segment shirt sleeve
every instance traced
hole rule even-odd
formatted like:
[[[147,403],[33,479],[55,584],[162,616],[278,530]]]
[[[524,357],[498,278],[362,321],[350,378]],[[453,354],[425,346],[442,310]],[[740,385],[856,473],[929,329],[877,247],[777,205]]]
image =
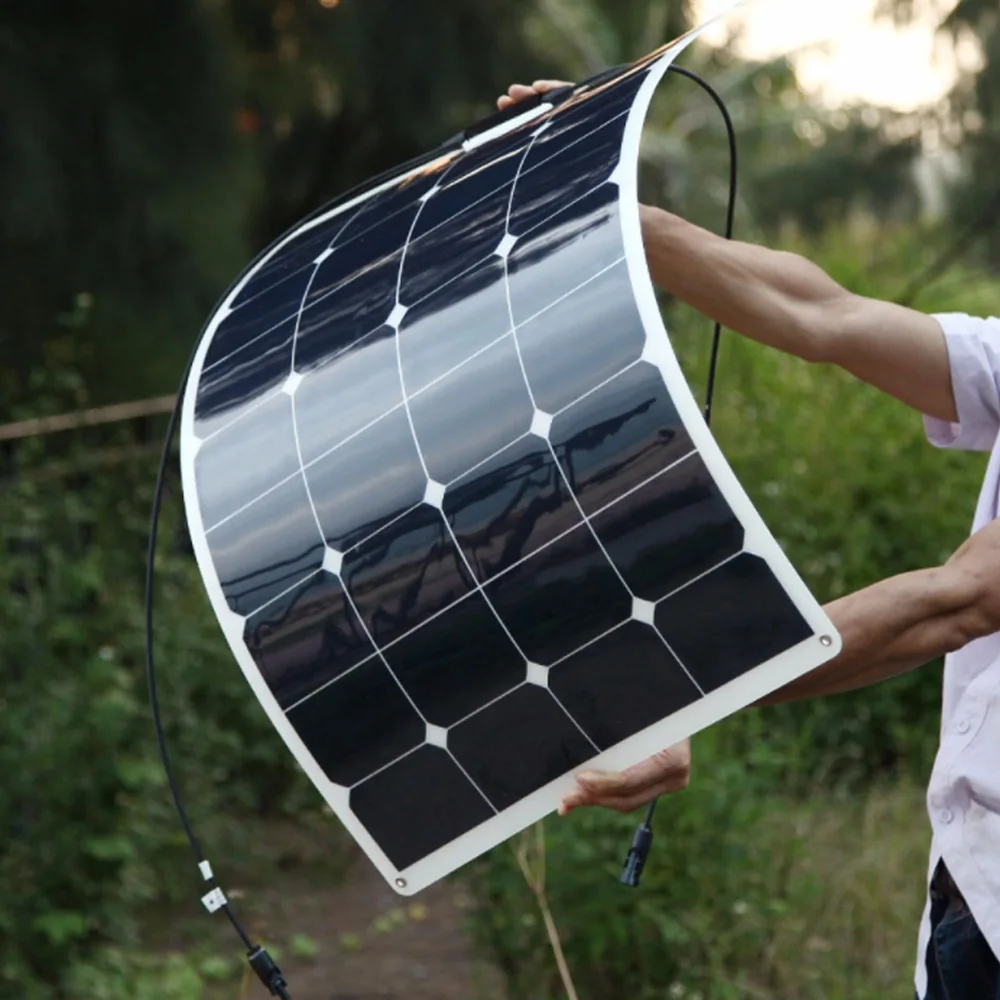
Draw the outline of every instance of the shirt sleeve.
[[[937,447],[961,450],[992,451],[1000,432],[1000,318],[982,319],[963,314],[939,314],[934,316],[944,332],[949,358],[952,384],[959,421],[952,423],[924,415],[924,424],[928,440]]]

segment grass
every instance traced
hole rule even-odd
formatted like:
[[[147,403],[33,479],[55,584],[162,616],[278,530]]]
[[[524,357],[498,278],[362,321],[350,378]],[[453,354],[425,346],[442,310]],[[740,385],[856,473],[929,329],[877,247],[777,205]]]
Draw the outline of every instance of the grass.
[[[707,791],[681,808],[680,800],[695,791],[695,786],[660,808],[656,847],[638,893],[617,885],[617,871],[635,820],[593,813],[571,825],[548,821],[549,900],[579,1000],[661,1000],[910,1000],[918,925],[922,910],[929,838],[922,788],[910,782],[883,785],[857,797],[818,789],[808,802],[731,787]],[[503,850],[496,850],[477,868],[474,884],[482,905],[475,916],[478,939],[491,948],[508,978],[510,995],[523,1000],[565,1000],[566,994],[533,896]],[[703,786],[715,781],[702,771]]]

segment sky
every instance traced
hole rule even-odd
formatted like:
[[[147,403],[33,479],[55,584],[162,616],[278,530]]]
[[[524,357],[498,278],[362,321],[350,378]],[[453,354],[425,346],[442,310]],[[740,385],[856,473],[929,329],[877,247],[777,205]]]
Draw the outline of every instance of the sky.
[[[935,28],[940,15],[926,13],[905,29],[895,28],[890,21],[873,22],[874,0],[757,0],[710,30],[705,40],[720,42],[726,38],[732,22],[737,21],[746,29],[738,51],[750,58],[766,58],[789,53],[804,46],[812,47],[793,58],[803,89],[832,106],[858,101],[892,107],[905,111],[936,101],[947,92],[955,77],[956,65],[950,42],[936,37]],[[732,0],[700,0],[701,20],[732,7]],[[964,49],[959,58],[970,59],[975,55]]]

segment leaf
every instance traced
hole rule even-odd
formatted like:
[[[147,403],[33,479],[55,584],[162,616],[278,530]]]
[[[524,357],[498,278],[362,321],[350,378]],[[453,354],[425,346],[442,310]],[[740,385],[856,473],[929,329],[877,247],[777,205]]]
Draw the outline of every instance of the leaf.
[[[311,959],[316,957],[319,953],[319,947],[317,942],[312,938],[302,934],[292,934],[288,942],[289,953],[294,957]]]
[[[57,946],[61,946],[76,938],[81,938],[87,933],[88,924],[84,914],[72,911],[56,910],[37,916],[32,922],[33,928],[46,936],[51,943]]]

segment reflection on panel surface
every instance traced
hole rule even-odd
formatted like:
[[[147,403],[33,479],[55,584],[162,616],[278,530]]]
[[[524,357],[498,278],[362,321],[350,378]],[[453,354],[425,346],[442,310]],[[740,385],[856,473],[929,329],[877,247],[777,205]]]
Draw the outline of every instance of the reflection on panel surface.
[[[244,639],[263,677],[280,704],[287,708],[376,653],[348,599],[340,581],[331,574],[320,572],[284,593],[246,619]]]
[[[252,272],[217,322],[195,382],[193,479],[208,557],[230,611],[241,617],[242,650],[307,752],[302,761],[341,789],[353,815],[397,870],[416,864],[547,785],[812,635],[766,561],[744,552],[745,528],[695,445],[653,349],[635,297],[623,233],[622,177],[624,132],[644,71],[597,89],[468,152],[454,152],[294,235]]]
[[[581,522],[582,517],[563,479],[548,442],[530,433],[450,485],[446,494],[443,509],[458,543],[473,573],[480,582],[485,582],[514,565]]]
[[[366,661],[288,712],[288,718],[316,761],[332,782],[347,786],[353,785],[422,743],[426,734],[426,725],[383,663],[376,659]]]

